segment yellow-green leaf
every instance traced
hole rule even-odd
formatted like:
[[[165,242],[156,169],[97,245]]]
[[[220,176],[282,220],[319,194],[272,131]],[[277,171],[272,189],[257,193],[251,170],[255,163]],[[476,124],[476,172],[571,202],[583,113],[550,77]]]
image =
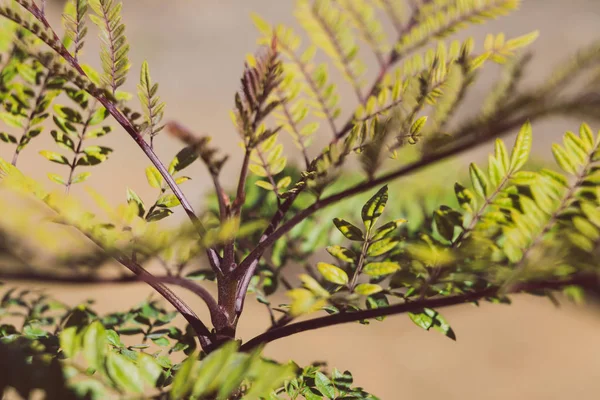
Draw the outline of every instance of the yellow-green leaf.
[[[416,136],[420,134],[420,133],[423,129],[426,123],[428,118],[427,116],[424,116],[419,118],[411,125],[410,130],[410,135],[412,136]]]
[[[140,393],[144,390],[143,380],[139,370],[134,362],[122,355],[114,352],[109,352],[107,356],[107,371],[112,381],[116,383],[118,387],[133,392]]]
[[[367,283],[363,283],[358,285],[357,285],[354,291],[359,294],[361,295],[368,296],[377,293],[381,292],[383,289],[380,285]]]
[[[331,264],[325,263],[320,261],[317,265],[318,270],[323,276],[327,281],[340,285],[344,285],[348,283],[348,276],[345,271],[338,267]]]
[[[347,238],[354,241],[363,241],[364,237],[363,233],[360,229],[349,222],[338,218],[334,218],[333,222],[339,231]]]
[[[48,173],[47,175],[50,180],[61,185],[65,185],[66,183],[62,177],[60,175],[52,173]]]
[[[164,194],[156,202],[157,206],[166,207],[168,208],[176,206],[180,204],[180,203],[177,197],[173,194]]]
[[[361,215],[367,232],[370,232],[379,217],[380,217],[384,210],[388,199],[388,188],[386,184],[372,197],[368,200],[364,206],[363,206]]]
[[[566,172],[571,174],[575,174],[577,172],[577,168],[571,159],[566,151],[559,145],[555,143],[552,146],[552,152],[558,165]]]
[[[296,288],[298,289],[293,289],[287,292],[288,297],[292,298],[292,303],[290,306],[290,314],[293,316],[297,316],[308,313],[316,311],[326,304],[326,300],[322,298],[315,296],[310,290],[302,288]]]
[[[470,178],[472,182],[473,188],[478,195],[483,198],[486,198],[489,193],[489,183],[487,178],[482,170],[475,164],[471,163],[469,167]]]
[[[329,254],[338,259],[345,262],[351,263],[355,262],[356,257],[355,253],[351,250],[347,248],[340,246],[336,245],[334,246],[330,246],[326,248]]]
[[[385,239],[371,243],[366,254],[371,257],[375,257],[380,256],[387,253],[392,250],[398,245],[399,241],[389,238],[385,238]]]
[[[273,191],[275,189],[272,184],[266,181],[261,180],[257,180],[256,182],[255,180],[255,185],[269,191]]]
[[[402,224],[406,223],[406,219],[396,219],[385,224],[378,228],[374,235],[372,236],[371,241],[373,242],[384,238],[398,228]]]
[[[77,174],[71,181],[72,184],[84,182],[85,181],[91,176],[91,172],[85,172]]]
[[[518,134],[511,154],[510,163],[510,168],[513,172],[519,169],[527,162],[531,149],[532,143],[532,129],[531,124],[528,120],[521,128]]]
[[[510,51],[513,51],[520,48],[525,47],[532,43],[537,39],[539,35],[539,31],[536,30],[530,33],[509,40],[505,43],[504,48]]]
[[[66,157],[62,155],[55,152],[44,150],[43,150],[38,153],[50,161],[60,164],[66,165],[70,164]]]
[[[83,334],[82,341],[83,354],[89,366],[96,370],[102,368],[104,362],[106,350],[106,332],[104,326],[98,321],[94,321],[88,326]]]
[[[397,262],[385,261],[383,262],[373,262],[368,264],[363,268],[363,272],[368,275],[373,276],[381,276],[390,274],[395,272],[399,270],[400,266]]]
[[[161,188],[163,179],[160,173],[156,167],[154,166],[148,166],[145,171],[147,180],[151,187],[156,188]]]

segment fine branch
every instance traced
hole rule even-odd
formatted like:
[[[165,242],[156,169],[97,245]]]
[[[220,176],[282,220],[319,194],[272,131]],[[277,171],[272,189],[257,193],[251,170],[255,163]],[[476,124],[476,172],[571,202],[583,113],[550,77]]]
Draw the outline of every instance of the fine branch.
[[[258,260],[269,246],[299,223],[316,212],[351,196],[356,195],[377,187],[391,181],[413,173],[442,161],[450,157],[455,156],[472,149],[487,142],[506,135],[516,128],[535,116],[528,115],[500,123],[494,128],[494,133],[479,137],[475,136],[459,144],[442,151],[424,157],[420,160],[385,174],[378,178],[361,183],[340,192],[318,200],[310,206],[299,212],[265,237],[256,247],[239,265],[240,273],[249,268],[255,260]]]
[[[69,284],[87,284],[91,285],[102,284],[125,284],[143,281],[143,279],[137,275],[130,275],[110,277],[105,277],[91,274],[81,275],[55,275],[31,271],[26,272],[0,272],[0,278],[10,280],[33,281],[43,281],[48,283]],[[178,286],[188,290],[202,299],[206,304],[209,310],[213,324],[219,312],[218,305],[210,292],[200,285],[193,281],[180,276],[170,275],[153,275],[155,281],[162,284]]]
[[[350,312],[334,314],[299,322],[271,329],[255,337],[242,345],[240,350],[249,351],[261,345],[302,332],[313,330],[346,323],[411,312],[418,312],[425,308],[439,308],[478,301],[495,297],[499,294],[501,287],[490,287],[479,291],[457,295],[425,299],[379,308]],[[565,280],[556,279],[552,280],[528,282],[514,285],[509,293],[529,292],[559,290],[568,286],[575,285],[597,292],[600,290],[600,277],[593,273],[582,273]]]
[[[153,288],[157,292],[167,300],[186,320],[195,331],[201,345],[204,349],[212,347],[212,342],[211,337],[213,336],[210,331],[189,306],[184,302],[173,292],[154,276],[137,263],[125,257],[118,257],[116,260],[126,267],[138,277],[138,279],[143,281]]]

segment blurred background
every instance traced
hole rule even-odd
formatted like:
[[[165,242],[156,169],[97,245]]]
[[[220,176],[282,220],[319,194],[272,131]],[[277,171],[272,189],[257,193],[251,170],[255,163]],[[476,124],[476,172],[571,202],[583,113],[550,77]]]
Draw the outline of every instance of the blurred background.
[[[435,332],[424,332],[404,316],[393,317],[366,327],[358,324],[344,325],[294,336],[269,344],[266,354],[282,361],[293,359],[302,365],[319,360],[339,369],[353,371],[356,382],[383,399],[596,399],[600,390],[600,310],[597,306],[576,307],[566,303],[558,309],[546,299],[515,296],[513,306],[484,304],[477,308],[467,305],[444,309],[444,315],[458,335],[456,343]],[[148,60],[153,80],[160,83],[159,93],[167,105],[165,118],[178,121],[198,133],[213,135],[215,145],[232,156],[225,170],[224,182],[231,184],[236,179],[241,153],[228,113],[232,107],[245,55],[256,51],[256,33],[249,14],[254,11],[270,22],[296,26],[293,15],[293,0],[126,0],[124,6],[124,17],[131,49],[132,68],[126,88],[134,93],[141,61]],[[534,58],[528,70],[527,85],[542,81],[555,63],[575,52],[577,48],[600,38],[600,0],[524,0],[521,11],[485,25],[468,29],[459,36],[473,35],[480,49],[486,33],[504,32],[510,38],[539,28],[541,36],[533,46]],[[108,162],[95,169],[88,183],[115,203],[124,201],[126,187],[132,187],[142,198],[154,195],[145,178],[144,169],[148,164],[141,152],[123,131],[118,129],[102,142],[116,150]],[[136,304],[152,293],[144,284],[123,286],[42,286],[61,300],[73,304],[95,297],[99,311],[113,311]],[[558,139],[566,129],[576,130],[580,121],[554,119],[534,124],[535,152],[547,155],[551,142]],[[42,137],[26,149],[19,162],[25,172],[52,186],[45,176],[53,167],[36,152],[41,148],[55,149],[50,137]],[[238,335],[247,338],[262,331],[269,321],[265,308],[249,297]],[[499,70],[490,68],[473,88],[459,117],[477,109]],[[202,195],[213,188],[200,166],[196,164],[191,182],[183,188],[200,208]],[[155,146],[163,160],[170,160],[182,144],[163,134]],[[98,65],[98,44],[91,30],[83,59],[93,65]],[[60,7],[58,2],[51,4],[50,19],[58,26]],[[206,318],[202,304],[184,292],[183,296]],[[342,105],[353,106],[351,92],[342,92]],[[455,168],[465,171],[469,163],[457,158]],[[84,190],[82,185],[73,188],[72,194],[83,197]],[[11,152],[0,145],[0,156],[7,158]],[[484,148],[469,156],[480,157],[491,149]]]

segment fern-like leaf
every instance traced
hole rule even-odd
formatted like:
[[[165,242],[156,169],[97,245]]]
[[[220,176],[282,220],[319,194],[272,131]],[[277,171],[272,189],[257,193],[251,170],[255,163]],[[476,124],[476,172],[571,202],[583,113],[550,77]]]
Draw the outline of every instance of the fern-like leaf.
[[[385,54],[389,51],[390,46],[387,39],[381,23],[377,17],[375,8],[366,0],[339,0],[338,2],[342,8],[347,12],[353,24],[359,32],[363,40],[372,50],[375,55],[380,67],[385,68],[387,62]]]
[[[363,82],[362,77],[365,71],[365,67],[358,56],[358,49],[347,14],[329,1],[325,0],[302,0],[298,3],[296,14],[300,22],[315,44],[321,48],[328,56],[332,58],[335,64],[351,84],[361,104],[365,101],[362,91]]]
[[[245,66],[241,81],[242,91],[235,94],[235,111],[232,115],[232,119],[245,141],[247,147],[251,148],[275,133],[278,128],[274,131],[260,128],[261,122],[281,103],[277,100],[273,100],[271,95],[281,82],[282,69],[277,50],[277,40],[274,36],[267,51],[257,57],[250,56]]]
[[[138,96],[143,109],[145,124],[145,132],[149,135],[151,146],[153,142],[153,138],[164,128],[164,125],[160,125],[164,111],[165,103],[161,102],[160,98],[157,94],[158,88],[158,83],[153,83],[150,76],[148,63],[144,61],[141,69],[140,82],[138,85]]]
[[[129,47],[125,35],[125,26],[121,21],[121,15],[122,3],[116,3],[112,0],[90,0],[89,4],[97,15],[90,14],[90,19],[100,28],[101,32],[102,49],[100,55],[103,71],[102,82],[115,94],[117,89],[124,84],[130,65],[128,57]]]
[[[88,30],[84,20],[88,9],[88,4],[87,0],[70,0],[65,7],[65,11],[63,14],[63,24],[65,28],[65,33],[67,40],[73,44],[73,56],[76,61],[78,58],[78,54],[82,49],[84,45],[84,40]],[[69,47],[67,42],[65,47]]]
[[[433,38],[446,36],[455,32],[471,23],[482,23],[487,20],[499,17],[507,14],[519,6],[521,0],[455,0],[448,5],[426,16],[415,25],[406,35],[402,36],[395,48],[398,58],[425,45]]]

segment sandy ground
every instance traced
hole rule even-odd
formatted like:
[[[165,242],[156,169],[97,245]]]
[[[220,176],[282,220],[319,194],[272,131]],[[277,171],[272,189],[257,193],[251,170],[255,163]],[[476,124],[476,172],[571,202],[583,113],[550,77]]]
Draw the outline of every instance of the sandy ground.
[[[459,337],[455,343],[434,332],[426,333],[416,327],[403,315],[370,326],[344,325],[285,339],[268,346],[267,353],[281,360],[293,359],[301,363],[324,359],[332,366],[353,371],[358,382],[384,399],[582,399],[597,398],[600,390],[600,345],[597,338],[600,327],[599,309],[593,307],[578,308],[568,305],[556,310],[547,300],[517,297],[513,306],[484,305],[477,310],[468,304],[443,311]],[[238,82],[244,54],[254,51],[256,34],[249,17],[250,11],[255,11],[271,21],[293,24],[292,0],[173,0],[169,2],[154,0],[127,0],[124,8],[134,67],[128,86],[133,90],[139,65],[143,59],[149,60],[153,78],[161,83],[160,93],[167,104],[167,117],[178,120],[199,132],[210,133],[224,150],[236,155],[239,151],[228,114]],[[529,82],[533,83],[542,80],[552,64],[577,47],[600,37],[600,0],[525,0],[522,11],[487,25],[468,30],[482,43],[482,32],[505,32],[509,38],[539,28],[542,35],[534,47],[536,57],[531,66]],[[90,184],[116,201],[124,200],[125,186],[131,186],[142,196],[153,196],[145,181],[143,167],[147,165],[141,153],[123,132],[119,131],[104,141],[118,149],[102,169],[98,167]],[[100,310],[112,311],[137,303],[152,291],[143,285],[124,286],[52,286],[50,291],[65,301],[77,302],[87,298],[97,298]],[[578,122],[553,119],[535,125],[537,143],[544,151],[566,128],[575,129]],[[240,331],[242,338],[260,332],[267,320],[264,308],[249,298]],[[35,164],[27,172],[42,179],[49,165],[30,148],[21,158],[20,165]],[[199,168],[194,173],[195,180],[185,188],[191,199],[198,199],[211,186]],[[485,75],[468,101],[475,106],[486,91],[493,75]],[[161,138],[158,153],[169,159],[180,146],[169,138]],[[238,165],[233,159],[225,173],[232,179]],[[50,141],[41,138],[35,148],[53,148]],[[93,43],[85,55],[91,60],[96,59]],[[184,294],[200,311],[203,305]],[[9,155],[5,147],[0,146],[0,157]],[[82,188],[74,188],[74,195],[82,195]],[[457,168],[465,168],[467,163],[457,161]]]

